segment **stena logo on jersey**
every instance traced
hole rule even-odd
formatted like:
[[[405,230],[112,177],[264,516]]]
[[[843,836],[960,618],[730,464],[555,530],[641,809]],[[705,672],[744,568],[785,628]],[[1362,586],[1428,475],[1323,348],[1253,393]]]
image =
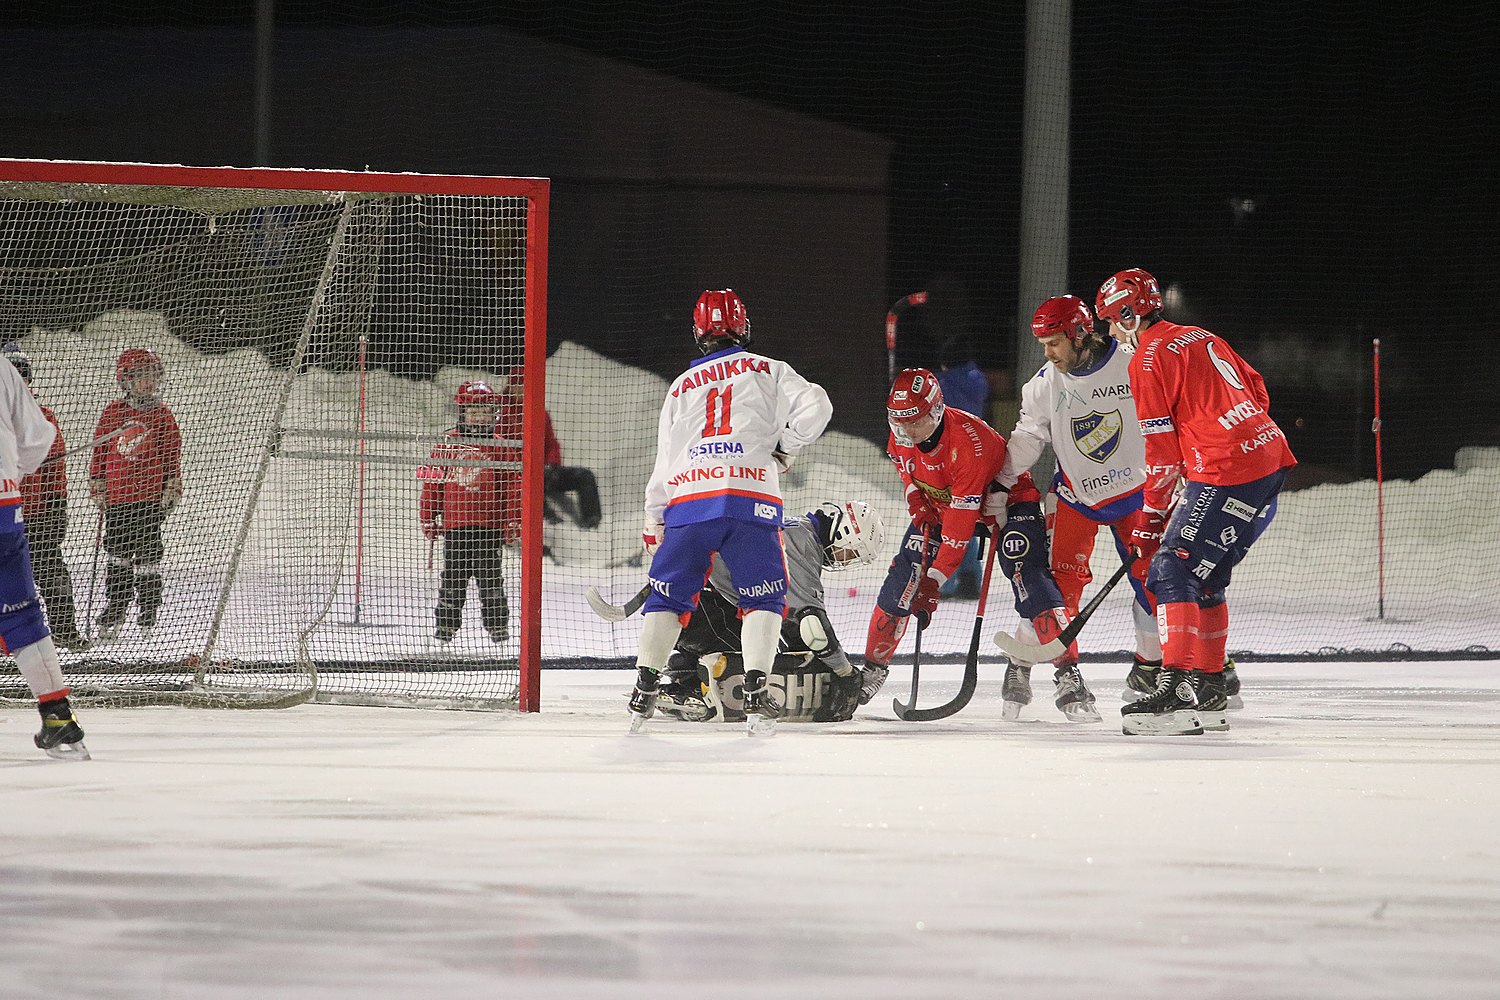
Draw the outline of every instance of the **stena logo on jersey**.
[[[1121,441],[1124,422],[1120,410],[1114,410],[1107,413],[1094,412],[1071,418],[1071,429],[1075,444],[1080,453],[1096,463],[1104,463],[1118,448]]]
[[[776,519],[777,515],[777,511],[774,505],[761,502],[756,502],[753,508],[753,516],[760,518],[770,520]]]

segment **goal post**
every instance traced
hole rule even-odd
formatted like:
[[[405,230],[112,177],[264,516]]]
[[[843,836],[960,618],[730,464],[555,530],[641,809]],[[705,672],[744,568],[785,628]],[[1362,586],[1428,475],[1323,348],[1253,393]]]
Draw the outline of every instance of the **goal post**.
[[[0,336],[29,358],[37,400],[52,409],[69,448],[91,441],[112,411],[140,429],[67,459],[65,492],[26,511],[42,597],[54,629],[75,628],[88,647],[64,651],[64,671],[82,702],[272,708],[306,701],[538,710],[540,691],[548,196],[547,179],[0,159]],[[121,355],[153,352],[164,378],[154,389]],[[458,388],[483,382],[485,405],[455,406]],[[0,699],[28,700],[14,675],[0,678]],[[174,471],[182,480],[182,503],[161,502]]]

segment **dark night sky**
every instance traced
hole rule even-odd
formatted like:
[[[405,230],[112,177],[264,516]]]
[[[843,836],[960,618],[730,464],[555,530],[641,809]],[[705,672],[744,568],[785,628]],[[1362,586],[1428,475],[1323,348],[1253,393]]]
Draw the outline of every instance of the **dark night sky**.
[[[1500,294],[1500,179],[1491,150],[1500,120],[1495,20],[1468,3],[1391,7],[1336,0],[1328,3],[1079,3],[1074,7],[1070,285],[1086,297],[1111,271],[1139,263],[1183,290],[1185,317],[1256,344],[1287,330],[1305,344],[1344,339],[1350,352],[1372,333],[1388,338],[1395,363],[1408,362],[1405,390],[1414,410],[1444,387],[1442,372],[1425,382],[1418,365],[1433,338],[1471,338],[1459,364],[1493,390],[1500,358],[1488,313]],[[1015,316],[1024,3],[684,0],[658,4],[565,0],[498,4],[473,0],[380,2],[277,0],[278,26],[493,24],[886,136],[893,141],[887,291],[892,298],[927,284],[961,288],[969,326],[994,330]],[[23,0],[0,9],[0,24],[62,28],[252,24],[253,3]],[[1345,389],[1314,373],[1288,385],[1286,399],[1346,408]],[[1347,354],[1309,358],[1311,367],[1353,366]],[[1455,445],[1495,435],[1476,428],[1456,433]],[[734,156],[733,137],[707,155]],[[1235,216],[1235,198],[1255,209]]]

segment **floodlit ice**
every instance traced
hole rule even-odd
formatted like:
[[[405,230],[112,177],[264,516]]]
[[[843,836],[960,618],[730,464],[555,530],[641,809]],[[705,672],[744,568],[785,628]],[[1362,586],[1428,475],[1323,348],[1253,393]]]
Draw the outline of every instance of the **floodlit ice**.
[[[1038,671],[1036,699],[1016,725],[1000,721],[999,676],[988,670],[969,709],[939,724],[896,722],[888,695],[906,695],[909,676],[899,667],[878,700],[850,724],[785,726],[771,739],[748,739],[738,727],[653,720],[644,736],[626,736],[626,670],[546,672],[541,715],[306,706],[273,713],[181,709],[92,710],[83,717],[94,762],[59,764],[30,749],[31,715],[0,712],[6,847],[0,866],[0,997],[198,998],[475,997],[803,998],[1100,997],[1357,998],[1494,997],[1500,980],[1500,765],[1500,677],[1489,663],[1242,665],[1247,705],[1227,734],[1132,739],[1117,731],[1121,668],[1088,667],[1108,722],[1088,727],[1063,722]],[[957,667],[923,668],[922,704],[952,696]]]

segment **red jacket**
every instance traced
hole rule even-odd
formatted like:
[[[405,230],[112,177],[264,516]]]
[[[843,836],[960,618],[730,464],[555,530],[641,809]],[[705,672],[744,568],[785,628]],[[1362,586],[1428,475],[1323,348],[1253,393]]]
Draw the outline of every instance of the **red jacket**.
[[[1004,462],[1006,446],[1005,439],[975,415],[951,407],[946,409],[939,445],[930,452],[923,452],[919,447],[898,445],[893,435],[888,438],[887,453],[900,472],[909,502],[914,492],[919,492],[941,517],[942,544],[932,562],[933,569],[950,577],[961,562],[978,520],[991,482],[996,476]]]
[[[508,541],[519,535],[520,481],[518,468],[496,468],[444,464],[441,459],[459,459],[519,462],[519,452],[501,444],[498,436],[465,435],[455,428],[445,432],[443,441],[433,448],[429,464],[418,468],[417,477],[422,483],[419,507],[420,520],[425,525],[437,523],[440,517],[442,529],[475,526],[506,529]]]
[[[1130,383],[1146,447],[1147,478],[1144,503],[1155,510],[1166,510],[1179,474],[1194,482],[1228,486],[1247,483],[1296,464],[1282,430],[1268,414],[1269,398],[1263,378],[1222,339],[1203,329],[1159,321],[1143,331],[1130,366]]]
[[[65,461],[50,461],[66,451],[61,429],[53,410],[41,404],[42,415],[58,430],[47,456],[48,462],[20,482],[23,516],[47,505],[49,501],[66,500],[67,485]]]
[[[181,434],[171,410],[163,402],[144,410],[135,408],[122,399],[113,401],[105,407],[95,431],[95,438],[101,437],[123,427],[129,429],[109,441],[94,447],[90,464],[90,480],[104,480],[107,501],[111,504],[161,500],[166,481],[181,478]]]

